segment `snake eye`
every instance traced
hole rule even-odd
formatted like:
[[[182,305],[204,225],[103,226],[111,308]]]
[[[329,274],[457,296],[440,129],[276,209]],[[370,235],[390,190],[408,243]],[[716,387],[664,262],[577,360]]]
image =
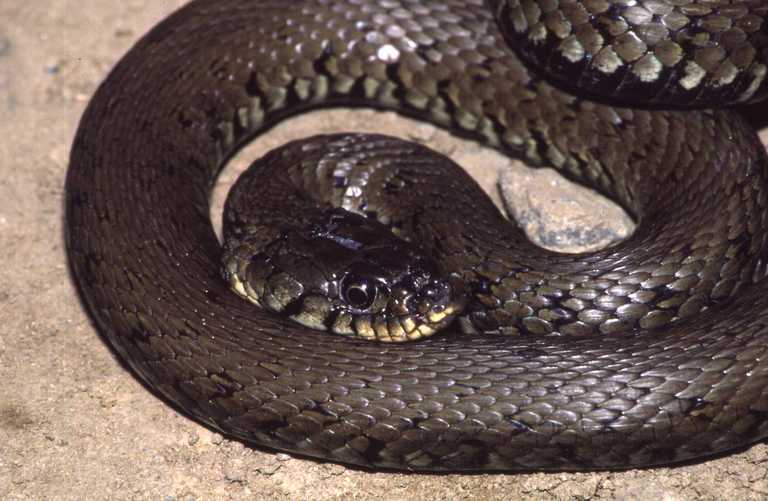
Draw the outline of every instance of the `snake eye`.
[[[374,302],[377,296],[377,286],[373,281],[356,277],[350,277],[345,279],[342,285],[342,296],[343,300],[355,309],[363,310],[369,308]]]

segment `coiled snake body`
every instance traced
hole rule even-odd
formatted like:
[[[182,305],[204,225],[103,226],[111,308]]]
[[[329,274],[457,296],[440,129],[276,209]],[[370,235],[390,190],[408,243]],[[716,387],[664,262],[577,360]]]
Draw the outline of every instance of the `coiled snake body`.
[[[751,43],[765,36],[759,3],[639,2],[621,20],[611,2],[528,2],[493,5],[512,34],[527,28],[538,44],[520,54],[544,60],[545,78],[529,72],[508,47],[484,1],[377,0],[316,1],[194,1],[153,29],[123,58],[97,92],[84,115],[74,144],[67,182],[67,244],[73,273],[85,304],[106,341],[146,384],[192,417],[242,441],[309,456],[365,466],[413,469],[578,469],[644,466],[698,458],[749,444],[768,436],[768,296],[766,288],[766,156],[753,131],[731,110],[651,111],[601,105],[555,89],[548,82],[561,69],[577,71],[569,84],[597,83],[619,100],[636,91],[658,104],[681,96],[703,103],[758,94],[765,69]],[[639,218],[639,227],[629,240],[596,254],[563,256],[528,245],[516,230],[485,229],[486,217],[471,196],[434,197],[434,228],[457,232],[459,219],[469,221],[471,229],[433,239],[452,258],[467,263],[479,284],[479,307],[469,312],[473,322],[494,330],[563,336],[440,335],[415,343],[386,345],[315,332],[259,310],[235,295],[220,276],[221,249],[208,218],[208,192],[225,159],[254,134],[284,117],[312,107],[350,104],[393,109],[446,126],[536,164],[548,164],[614,197]],[[683,24],[680,15],[696,28],[674,39],[701,45],[691,60],[676,58],[678,44],[659,35],[659,25]],[[620,32],[621,22],[638,27],[612,45],[603,42],[603,32]],[[706,34],[715,32],[730,51],[715,51]]]

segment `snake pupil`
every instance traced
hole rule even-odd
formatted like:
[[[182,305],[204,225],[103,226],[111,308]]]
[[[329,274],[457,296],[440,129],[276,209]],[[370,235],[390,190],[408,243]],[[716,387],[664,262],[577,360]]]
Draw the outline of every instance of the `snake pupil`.
[[[346,302],[356,309],[366,309],[372,305],[376,297],[376,286],[364,280],[357,280],[345,285],[343,295]]]

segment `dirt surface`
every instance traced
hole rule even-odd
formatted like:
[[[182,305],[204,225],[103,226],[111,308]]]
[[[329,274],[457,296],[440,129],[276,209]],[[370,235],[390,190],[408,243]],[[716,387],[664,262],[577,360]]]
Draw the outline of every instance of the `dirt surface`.
[[[435,475],[372,473],[248,448],[227,440],[185,418],[147,392],[118,363],[97,336],[79,302],[67,270],[62,238],[63,189],[69,149],[80,115],[99,81],[134,40],[183,1],[179,0],[0,0],[0,263],[0,499],[148,499],[169,501],[221,499],[759,499],[768,497],[768,447],[761,444],[737,455],[684,467],[613,473],[481,475]],[[471,144],[458,142],[429,126],[404,121],[390,114],[336,111],[329,114],[315,114],[285,123],[239,157],[237,165],[290,137],[340,130],[374,130],[422,140],[484,170],[486,187],[493,188],[492,167],[507,165],[507,161]],[[572,194],[548,189],[564,182],[532,178],[531,184],[549,188],[523,191],[534,209],[548,200],[568,201],[560,206],[570,213]],[[599,213],[596,226],[603,228],[605,216]],[[511,181],[525,183],[526,171]],[[226,171],[224,181],[233,179],[233,170]]]

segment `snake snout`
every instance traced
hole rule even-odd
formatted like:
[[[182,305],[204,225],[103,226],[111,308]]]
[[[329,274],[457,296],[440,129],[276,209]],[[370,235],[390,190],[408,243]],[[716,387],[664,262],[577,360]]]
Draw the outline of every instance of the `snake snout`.
[[[456,288],[454,284],[448,281],[442,280],[433,280],[424,286],[418,293],[418,298],[420,301],[420,313],[427,315],[432,316],[442,313],[458,300],[461,298],[461,294],[457,294]]]
[[[454,276],[450,276],[446,278],[422,278],[410,280],[396,287],[392,294],[389,309],[401,318],[400,322],[406,327],[408,341],[428,337],[449,325],[464,308],[466,301],[463,283]]]

